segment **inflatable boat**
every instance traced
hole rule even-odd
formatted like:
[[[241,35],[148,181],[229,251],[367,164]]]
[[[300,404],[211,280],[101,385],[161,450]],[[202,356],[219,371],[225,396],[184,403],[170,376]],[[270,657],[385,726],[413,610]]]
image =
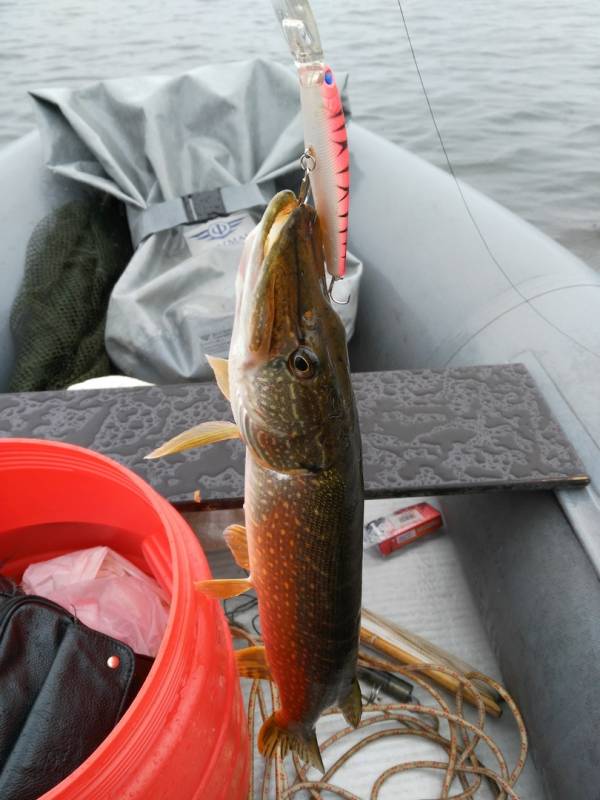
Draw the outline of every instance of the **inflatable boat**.
[[[547,796],[556,800],[590,800],[599,796],[600,702],[597,697],[600,670],[600,276],[552,240],[466,184],[459,188],[451,176],[352,122],[350,130],[352,193],[349,248],[364,262],[356,330],[349,349],[353,371],[423,368],[520,362],[527,366],[591,476],[591,485],[574,490],[459,495],[440,498],[446,524],[498,658],[505,683],[522,707]],[[14,357],[8,316],[21,280],[26,246],[35,224],[57,206],[77,197],[82,190],[76,183],[51,174],[44,166],[39,135],[33,132],[0,152],[0,225],[2,229],[0,315],[0,391],[6,391]]]

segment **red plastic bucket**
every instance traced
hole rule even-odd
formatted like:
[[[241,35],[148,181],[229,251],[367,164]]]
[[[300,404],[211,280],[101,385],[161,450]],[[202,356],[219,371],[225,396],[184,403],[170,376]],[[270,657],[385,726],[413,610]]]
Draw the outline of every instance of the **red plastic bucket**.
[[[0,557],[2,572],[18,579],[28,564],[69,551],[102,544],[110,546],[154,576],[172,596],[168,626],[152,670],[132,705],[113,731],[79,768],[39,800],[242,800],[248,793],[249,743],[240,688],[225,618],[217,602],[208,600],[194,590],[193,581],[210,577],[210,570],[198,541],[178,513],[142,479],[112,460],[85,449],[65,444],[38,440],[0,439]]]

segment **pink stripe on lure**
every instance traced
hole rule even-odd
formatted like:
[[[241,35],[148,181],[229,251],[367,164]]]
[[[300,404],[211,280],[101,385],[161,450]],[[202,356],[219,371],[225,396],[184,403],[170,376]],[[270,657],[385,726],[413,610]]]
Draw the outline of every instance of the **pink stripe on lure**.
[[[315,168],[310,174],[311,187],[322,230],[327,270],[333,277],[342,278],[345,274],[348,233],[349,187],[350,181],[348,144],[344,113],[338,88],[332,70],[328,67],[324,67],[322,81],[305,86],[301,83],[301,94],[306,148],[315,156]]]

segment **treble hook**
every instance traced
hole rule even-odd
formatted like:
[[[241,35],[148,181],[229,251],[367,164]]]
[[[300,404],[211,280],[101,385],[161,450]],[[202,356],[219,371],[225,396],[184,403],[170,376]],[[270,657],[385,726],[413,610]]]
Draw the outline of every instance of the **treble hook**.
[[[336,277],[332,275],[327,291],[327,293],[332,303],[339,305],[346,305],[350,303],[351,297],[350,293],[345,301],[341,301],[337,300],[333,297],[333,287],[336,281],[341,279]]]

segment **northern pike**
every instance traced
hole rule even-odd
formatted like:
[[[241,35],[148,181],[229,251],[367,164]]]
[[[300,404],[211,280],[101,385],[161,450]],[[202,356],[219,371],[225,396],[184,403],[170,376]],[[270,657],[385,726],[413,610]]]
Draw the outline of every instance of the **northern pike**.
[[[315,210],[287,190],[274,197],[246,245],[236,285],[236,311],[228,361],[210,359],[220,387],[230,400],[236,427],[231,423],[204,423],[165,444],[151,456],[162,455],[239,434],[246,447],[244,526],[231,526],[224,534],[239,564],[250,571],[247,579],[202,582],[199,588],[211,597],[231,597],[252,588],[256,590],[264,647],[237,651],[240,673],[256,677],[271,676],[279,691],[281,707],[262,726],[258,739],[260,752],[270,758],[279,746],[283,756],[291,749],[320,770],[324,770],[314,727],[323,710],[337,704],[348,722],[357,726],[361,716],[361,695],[356,673],[360,626],[363,517],[363,489],[360,434],[350,376],[344,327],[328,297],[319,220]]]

